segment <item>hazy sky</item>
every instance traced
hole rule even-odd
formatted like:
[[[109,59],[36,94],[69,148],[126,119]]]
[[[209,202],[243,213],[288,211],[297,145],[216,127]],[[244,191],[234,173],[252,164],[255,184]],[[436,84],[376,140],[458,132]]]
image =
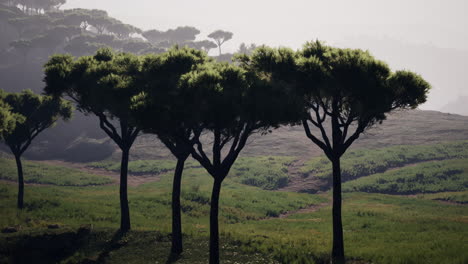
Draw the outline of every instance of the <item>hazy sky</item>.
[[[286,1],[264,0],[238,0],[234,1],[218,0],[173,0],[169,1],[139,0],[126,1],[120,0],[68,0],[64,8],[82,7],[107,10],[111,16],[144,29],[157,29],[164,30],[186,25],[194,26],[202,31],[199,38],[204,39],[206,35],[217,29],[227,30],[234,33],[233,39],[225,44],[224,51],[235,51],[241,42],[298,48],[306,41],[319,39],[335,45],[358,47],[386,55],[386,50],[377,51],[380,44],[372,46],[365,40],[370,38],[384,41],[389,39],[410,45],[422,45],[439,49],[455,49],[468,54],[468,0],[325,0],[290,0]],[[443,96],[444,80],[436,80],[437,85],[431,95],[428,107],[436,109],[446,103],[436,99],[438,93]],[[391,66],[409,68],[418,62],[408,63],[396,57],[398,53],[394,52],[385,57]],[[465,93],[460,88],[456,88],[457,93]],[[429,80],[434,79],[438,76],[430,76]],[[425,69],[418,71],[423,74]]]

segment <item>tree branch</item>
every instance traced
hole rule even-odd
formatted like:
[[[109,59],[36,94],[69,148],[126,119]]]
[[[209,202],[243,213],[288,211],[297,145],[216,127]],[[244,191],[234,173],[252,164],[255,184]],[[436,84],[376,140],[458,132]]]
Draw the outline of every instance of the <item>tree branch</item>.
[[[327,156],[329,156],[331,149],[331,147],[326,145],[325,143],[321,141],[311,133],[307,120],[303,120],[302,122],[306,135],[309,139],[323,150]]]

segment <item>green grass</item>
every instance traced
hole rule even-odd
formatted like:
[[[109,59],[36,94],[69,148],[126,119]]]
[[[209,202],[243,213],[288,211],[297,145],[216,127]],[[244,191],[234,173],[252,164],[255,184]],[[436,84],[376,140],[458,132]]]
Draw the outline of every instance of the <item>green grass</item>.
[[[421,194],[417,196],[420,198],[429,199],[433,200],[437,200],[454,203],[464,204],[468,204],[468,191],[462,191],[460,192],[445,192],[426,194]]]
[[[421,197],[403,197],[379,194],[349,193],[344,195],[343,216],[346,256],[357,263],[466,263],[468,259],[468,206],[447,204]],[[272,263],[271,258],[281,263],[324,263],[328,261],[331,247],[331,207],[327,206],[315,212],[302,214],[294,214],[286,218],[267,218],[271,211],[297,210],[298,207],[325,202],[330,194],[318,195],[265,191],[255,187],[244,186],[228,180],[222,189],[220,226],[221,230],[222,258],[227,263],[245,263],[249,260],[259,259],[258,263]],[[118,190],[116,186],[76,187],[26,186],[26,209],[20,212],[15,209],[15,185],[0,184],[0,209],[2,213],[0,227],[13,226],[20,228],[20,233],[7,235],[0,234],[0,244],[8,237],[14,237],[32,233],[43,234],[49,224],[59,224],[62,230],[75,229],[83,225],[91,225],[94,230],[88,244],[76,251],[69,259],[80,260],[87,258],[95,259],[110,241],[114,230],[118,228],[119,215],[118,206]],[[161,262],[167,255],[169,244],[167,235],[170,231],[170,177],[165,175],[160,182],[147,184],[129,189],[129,195],[133,232],[123,240],[123,245],[113,250],[106,263],[134,263]],[[185,179],[182,198],[183,216],[183,230],[186,240],[184,258],[179,263],[202,263],[206,260],[208,245],[208,202],[211,180],[198,169],[193,169]]]
[[[231,171],[229,177],[233,177],[234,180],[247,185],[256,186],[268,190],[274,190],[286,186],[288,183],[288,167],[294,159],[293,157],[275,156],[264,156],[258,157],[239,158],[233,166]]]
[[[0,253],[0,263],[35,263],[39,260],[43,263],[136,263],[165,263],[169,256],[171,243],[169,234],[156,231],[131,231],[123,235],[111,229],[93,228],[86,227],[81,229],[65,228],[58,230],[45,230],[22,232],[18,234],[0,236],[0,244],[4,245],[2,249],[8,253],[2,257]],[[234,241],[225,239],[220,245],[223,249],[220,256],[224,263],[280,263],[263,254],[248,254],[242,250],[240,245]],[[208,258],[208,242],[206,238],[202,237],[185,236],[184,241],[185,251],[176,262],[179,264],[206,263]],[[47,247],[42,246],[45,243]]]
[[[364,176],[382,172],[390,168],[400,167],[409,164],[419,162],[434,160],[453,159],[468,158],[468,141],[459,141],[461,142],[444,143],[432,145],[400,146],[396,146],[378,149],[368,149],[348,150],[341,159],[342,178],[344,182]],[[321,178],[330,179],[332,174],[332,167],[330,162],[324,155],[313,159],[306,163],[300,170],[306,177],[310,175]]]
[[[463,205],[449,205],[434,201],[415,198],[401,197],[378,194],[353,193],[344,195],[343,212],[343,223],[345,243],[345,251],[347,258],[362,263],[468,263],[468,208]],[[316,212],[293,215],[286,219],[273,219],[261,223],[253,222],[228,226],[232,236],[240,237],[246,250],[250,247],[252,252],[268,252],[283,263],[312,263],[311,258],[321,263],[327,261],[331,246],[331,207],[326,207]]]
[[[348,192],[358,191],[376,193],[405,194],[445,192],[450,191],[462,191],[468,189],[468,159],[458,159],[454,160],[449,160],[428,162],[393,170],[364,177],[351,181],[345,183],[343,187],[343,191]]]
[[[124,237],[112,239],[119,225],[119,214],[118,185],[86,186],[25,186],[25,209],[21,211],[16,210],[16,184],[0,182],[0,229],[7,226],[19,228],[19,232],[11,234],[0,234],[0,263],[9,261],[7,254],[26,247],[30,242],[69,245],[74,249],[65,255],[49,253],[49,256],[60,257],[61,263],[79,263],[84,260],[95,261],[104,253],[106,263],[165,263],[170,245],[172,171],[161,174],[160,180],[135,187],[129,187],[129,199],[133,231]],[[468,206],[461,204],[468,202],[466,179],[468,163],[465,158],[456,160],[433,161],[386,172],[384,180],[397,184],[399,193],[444,190],[457,187],[461,191],[400,196],[372,193],[347,192],[343,196],[343,224],[345,240],[345,253],[350,263],[468,263]],[[225,263],[328,263],[331,249],[332,233],[331,208],[327,205],[314,212],[297,214],[292,213],[286,218],[278,218],[279,214],[330,201],[330,193],[312,194],[264,190],[275,186],[286,173],[285,169],[294,158],[270,157],[256,157],[239,160],[223,184],[220,201],[221,261]],[[206,263],[208,251],[209,219],[209,205],[213,179],[201,168],[187,166],[184,172],[181,197],[184,240],[185,251],[181,259],[174,263]],[[344,190],[359,181],[369,180],[372,187],[383,188],[387,185],[376,183],[379,173],[344,183]],[[84,244],[77,240],[76,231],[82,225],[91,226],[91,231]],[[258,187],[245,185],[241,182],[253,176],[266,180],[259,181]],[[14,163],[4,163],[3,170],[14,169]],[[60,228],[54,231],[47,228],[50,224],[58,224]],[[27,250],[28,254],[42,254],[32,250]],[[157,161],[160,169],[165,161]]]
[[[92,223],[100,227],[116,227],[119,221],[118,206],[118,185],[110,186],[79,187],[25,186],[25,211],[41,221],[47,221],[51,219],[59,219],[63,216],[68,216],[62,221],[66,224]],[[294,210],[322,202],[323,198],[305,194],[267,191],[259,188],[236,183],[228,178],[223,184],[220,204],[222,212],[220,216],[221,221],[225,223],[232,223],[278,215],[283,212]],[[151,229],[157,219],[165,219],[170,213],[170,207],[172,184],[172,174],[163,174],[159,181],[129,188],[129,199],[132,215],[136,222],[134,228]],[[209,210],[209,198],[211,194],[212,178],[205,173],[203,169],[185,169],[182,184],[182,192],[181,196],[183,212],[191,222],[188,226],[188,232],[198,232],[199,228],[195,225],[204,225],[206,230],[207,219],[206,217]],[[18,217],[14,208],[17,187],[13,184],[7,184],[0,187],[1,208],[3,216],[0,220],[0,226],[17,225],[24,219]],[[169,222],[163,224],[163,231],[169,231]],[[36,224],[31,222],[28,226],[32,227]]]
[[[130,161],[128,165],[128,169],[129,173],[136,174],[136,175],[141,174],[158,174],[166,172],[174,169],[176,164],[175,160],[138,160],[136,161]],[[120,171],[120,162],[110,161],[103,161],[97,162],[89,163],[89,166],[95,168],[99,168],[112,171]]]
[[[257,157],[239,158],[233,166],[229,176],[235,181],[247,185],[259,187],[266,190],[274,190],[286,186],[288,182],[287,166],[295,159],[293,157],[273,156],[261,156]],[[139,160],[129,162],[129,172],[133,174],[158,174],[173,171],[177,162],[173,160]],[[94,162],[89,164],[90,167],[99,168],[114,171],[120,171],[120,163],[113,161],[103,161],[101,162]],[[185,165],[185,169],[196,168],[201,167],[196,160],[188,159]]]
[[[110,177],[94,175],[85,173],[78,170],[61,166],[48,165],[27,161],[22,161],[23,167],[24,179],[26,183],[44,184],[48,184],[64,186],[75,186],[98,185],[107,184],[113,182]],[[17,173],[16,164],[14,160],[6,158],[0,158],[0,179],[4,179],[8,180],[17,181]]]

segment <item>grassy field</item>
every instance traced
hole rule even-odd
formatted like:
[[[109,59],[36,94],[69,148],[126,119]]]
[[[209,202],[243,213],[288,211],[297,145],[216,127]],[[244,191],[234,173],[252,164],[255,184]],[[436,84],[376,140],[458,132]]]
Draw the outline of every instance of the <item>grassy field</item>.
[[[59,185],[62,186],[76,186],[99,185],[111,183],[114,181],[109,177],[99,176],[85,173],[78,170],[61,166],[48,165],[36,163],[35,162],[23,161],[23,166],[24,178],[26,183]],[[0,179],[16,181],[17,179],[17,170],[15,161],[7,158],[0,158]]]
[[[463,191],[468,189],[468,159],[457,159],[451,160],[435,161],[417,164],[413,166],[404,167],[400,169],[391,170],[383,173],[379,173],[346,182],[343,187],[343,191],[350,192],[357,191],[375,193],[403,194],[426,193],[431,193],[453,191]]]
[[[136,161],[130,161],[128,165],[128,172],[135,175],[142,174],[158,174],[166,172],[174,169],[177,161],[171,160],[138,160]],[[89,163],[89,167],[102,169],[119,172],[120,170],[120,162],[110,161],[103,161],[97,162]]]
[[[432,145],[401,146],[396,146],[378,149],[366,149],[350,150],[345,153],[341,159],[342,177],[343,181],[349,181],[364,176],[382,172],[390,168],[400,167],[408,164],[426,161],[452,159],[468,158],[468,141],[460,141],[458,142],[444,143]],[[320,156],[309,161],[300,169],[305,177],[313,176],[318,178],[331,179],[332,167],[330,161],[324,156]]]
[[[467,182],[468,160],[466,151],[467,141],[432,146],[396,147],[377,150],[355,150],[350,152],[346,164],[352,168],[362,168],[373,175],[347,181],[344,186],[343,217],[346,255],[350,263],[468,263],[468,199]],[[40,170],[46,171],[35,178],[37,182],[58,181],[55,185],[26,185],[25,210],[16,210],[16,183],[0,182],[0,229],[13,226],[18,232],[0,235],[0,262],[29,263],[40,258],[47,262],[74,263],[166,263],[170,247],[172,170],[174,161],[161,160],[133,162],[131,166],[133,174],[161,174],[155,181],[129,188],[129,200],[133,231],[123,237],[116,233],[119,223],[118,185],[89,185],[90,179],[111,180],[100,176],[90,175],[61,167],[25,162],[25,173]],[[284,185],[287,180],[288,168],[296,158],[276,156],[240,158],[223,184],[220,200],[221,259],[225,263],[281,263],[288,264],[329,263],[332,236],[330,192],[317,194],[271,191]],[[213,179],[193,161],[189,161],[184,172],[181,199],[185,251],[177,263],[206,263],[208,246],[210,193]],[[1,158],[2,171],[10,171],[16,177],[15,162]],[[109,170],[118,170],[118,162],[100,162],[91,165]],[[421,161],[425,162],[380,173],[374,173],[379,166],[394,167]],[[361,190],[414,195],[397,195],[357,192]],[[73,178],[75,186],[63,186],[62,179]],[[320,169],[329,165],[324,164],[316,166]]]
[[[285,186],[288,182],[287,166],[295,159],[293,157],[275,156],[262,156],[258,157],[240,157],[233,166],[229,176],[235,181],[247,185],[260,187],[266,190],[274,190]],[[145,174],[157,174],[174,171],[176,163],[174,160],[139,160],[129,162],[129,172],[134,175]],[[101,162],[94,162],[89,164],[90,167],[99,168],[114,171],[120,171],[120,163],[113,161],[103,161]],[[185,164],[186,169],[201,167],[196,160],[189,159]]]
[[[104,257],[107,263],[165,263],[169,250],[171,174],[163,174],[160,181],[129,188],[129,197],[133,230],[128,236],[115,238],[115,232],[119,226],[118,186],[69,187],[57,186],[27,186],[25,201],[26,208],[21,212],[15,209],[16,188],[14,184],[0,183],[0,209],[2,213],[0,227],[13,226],[21,231],[11,234],[0,234],[1,254],[6,259],[21,246],[48,241],[65,239],[81,241],[76,230],[83,225],[91,227],[85,243],[61,257],[62,263],[78,263],[85,259],[95,261]],[[468,208],[464,205],[449,204],[432,200],[444,197],[466,197],[466,192],[440,194],[437,198],[424,195],[414,197],[394,196],[381,194],[349,193],[344,195],[343,215],[346,253],[352,263],[468,263]],[[227,263],[315,263],[327,263],[331,245],[331,210],[329,204],[311,213],[290,214],[285,218],[276,218],[282,213],[313,205],[322,204],[330,200],[330,193],[316,195],[262,190],[257,187],[242,185],[233,177],[226,180],[221,193],[221,211],[220,221],[222,248],[222,259]],[[186,237],[185,252],[177,263],[206,263],[208,235],[208,217],[210,190],[212,179],[200,168],[189,168],[184,176],[182,193],[183,231]],[[48,230],[47,227],[56,224],[61,227],[57,230]],[[43,234],[54,231],[58,237]]]

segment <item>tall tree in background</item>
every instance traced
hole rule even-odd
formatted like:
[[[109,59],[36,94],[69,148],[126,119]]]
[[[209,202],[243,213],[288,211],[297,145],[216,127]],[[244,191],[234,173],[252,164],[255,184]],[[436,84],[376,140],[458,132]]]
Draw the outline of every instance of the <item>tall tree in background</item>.
[[[386,64],[381,61],[377,60],[368,53],[361,50],[342,49],[326,46],[317,41],[306,43],[303,49],[299,51],[295,55],[282,49],[277,50],[262,48],[254,52],[253,57],[259,70],[283,83],[285,87],[290,86],[295,87],[298,95],[302,98],[303,112],[302,123],[307,137],[315,144],[320,147],[331,162],[333,167],[333,236],[332,259],[333,263],[345,263],[341,209],[342,203],[340,158],[352,144],[366,129],[385,120],[387,113],[397,109],[414,108],[425,101],[430,85],[418,75],[407,71],[398,71],[393,73]],[[324,124],[328,123],[331,130],[327,130]]]
[[[177,44],[177,45],[181,45],[192,42],[196,39],[196,36],[201,32],[197,28],[188,26],[182,26],[184,27],[179,27],[165,31],[156,30],[156,29],[145,31],[142,34],[148,41],[155,45],[159,46],[160,43],[164,42],[168,42],[170,46]]]
[[[93,56],[82,57],[75,61],[70,55],[56,55],[50,58],[45,67],[45,76],[44,80],[46,84],[45,90],[47,94],[58,96],[66,96],[75,102],[79,110],[86,114],[93,114],[99,118],[99,124],[101,128],[118,146],[122,152],[120,175],[120,196],[121,218],[120,228],[122,232],[128,231],[131,227],[127,193],[127,181],[129,154],[131,148],[140,131],[132,122],[130,112],[131,98],[140,93],[133,80],[138,74],[140,70],[140,61],[137,56],[124,53],[115,54],[109,49],[101,49]]]
[[[202,40],[200,41],[191,42],[189,45],[189,46],[199,50],[203,50],[204,51],[208,54],[210,50],[217,47],[217,45],[213,42],[209,40]]]
[[[227,41],[233,38],[233,33],[231,32],[220,30],[216,30],[208,35],[208,37],[213,39],[216,43],[219,49],[219,55],[221,55],[221,45],[225,43]]]
[[[120,23],[116,23],[111,25],[106,28],[111,32],[115,34],[118,38],[123,39],[125,39],[130,38],[131,34],[136,33],[141,33],[141,30],[131,25],[127,24]]]
[[[0,100],[10,108],[12,113],[17,114],[17,120],[13,128],[10,124],[10,129],[4,130],[1,136],[2,141],[9,147],[15,157],[18,171],[18,191],[17,208],[22,209],[24,205],[24,182],[22,165],[21,160],[21,155],[25,152],[32,142],[41,132],[55,124],[56,121],[61,118],[67,120],[71,118],[72,108],[70,103],[63,100],[47,96],[36,95],[31,90],[26,90],[20,93],[0,93],[2,97]]]
[[[179,86],[179,81],[182,76],[198,66],[210,61],[204,52],[188,48],[179,48],[175,47],[158,56],[148,56],[143,63],[141,81],[144,91],[134,99],[135,119],[145,132],[156,134],[161,141],[171,152],[177,160],[176,168],[174,173],[172,195],[172,240],[171,255],[176,258],[183,250],[180,196],[182,176],[185,162],[191,153],[191,149],[198,125],[196,116],[199,112],[198,105],[194,100],[198,94],[192,94],[193,90],[186,90]]]
[[[210,255],[209,264],[219,263],[219,230],[218,225],[219,199],[222,183],[227,176],[232,166],[247,143],[248,138],[255,133],[267,133],[269,129],[279,126],[285,114],[292,112],[284,109],[285,103],[283,91],[277,90],[266,81],[260,79],[254,72],[250,72],[249,69],[223,63],[211,63],[198,68],[184,75],[180,82],[182,89],[190,91],[194,95],[189,102],[198,105],[197,116],[193,116],[201,126],[204,133],[212,143],[211,149],[204,144],[199,136],[202,131],[196,131],[193,139],[192,156],[204,167],[214,180],[211,198],[210,211]]]

